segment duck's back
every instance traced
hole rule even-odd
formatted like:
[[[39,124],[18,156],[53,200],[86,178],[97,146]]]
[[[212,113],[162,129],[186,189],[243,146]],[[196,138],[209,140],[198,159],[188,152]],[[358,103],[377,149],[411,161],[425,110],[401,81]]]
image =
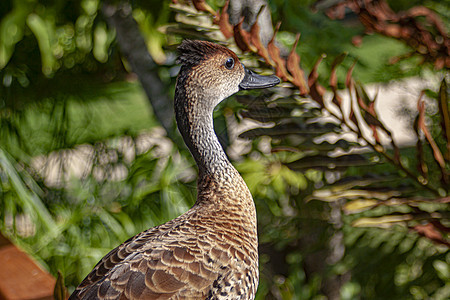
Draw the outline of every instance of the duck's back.
[[[143,232],[114,249],[103,258],[79,286],[70,299],[253,299],[258,281],[258,264],[256,228],[255,220],[245,214],[245,209],[231,205],[219,205],[206,202],[200,202],[187,212],[179,217],[162,225]],[[241,193],[229,190],[236,195]]]

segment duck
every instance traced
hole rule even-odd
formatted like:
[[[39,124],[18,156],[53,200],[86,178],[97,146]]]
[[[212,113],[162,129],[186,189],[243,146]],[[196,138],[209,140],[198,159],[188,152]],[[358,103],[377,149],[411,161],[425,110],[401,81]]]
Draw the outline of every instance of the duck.
[[[181,66],[177,79],[174,100],[175,113],[178,129],[198,168],[197,197],[195,204],[186,212],[178,217],[161,225],[146,230],[129,239],[105,255],[74,291],[69,299],[248,299],[254,299],[259,281],[257,223],[255,205],[251,194],[244,180],[228,159],[214,131],[213,122],[213,111],[220,102],[241,90],[265,88],[277,85],[280,81],[275,75],[262,76],[245,67],[234,52],[223,46],[209,41],[185,40],[178,47],[179,54],[178,61]]]

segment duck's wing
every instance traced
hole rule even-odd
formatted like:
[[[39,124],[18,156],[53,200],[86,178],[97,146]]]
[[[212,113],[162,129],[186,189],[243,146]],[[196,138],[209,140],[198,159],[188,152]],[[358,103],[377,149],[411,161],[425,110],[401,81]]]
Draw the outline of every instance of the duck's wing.
[[[205,255],[204,246],[210,247],[212,245],[202,245],[198,238],[195,238],[194,225],[185,224],[174,226],[172,222],[145,231],[132,238],[110,252],[100,261],[78,287],[69,299],[166,299],[175,298],[179,295],[188,296],[192,298],[204,298],[212,285],[219,275],[212,263],[212,259]]]

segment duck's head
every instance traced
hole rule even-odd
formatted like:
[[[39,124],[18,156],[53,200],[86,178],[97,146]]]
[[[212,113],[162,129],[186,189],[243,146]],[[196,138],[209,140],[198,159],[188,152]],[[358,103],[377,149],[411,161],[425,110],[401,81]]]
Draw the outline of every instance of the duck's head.
[[[216,106],[219,102],[237,92],[244,89],[252,89],[272,87],[281,81],[275,76],[261,76],[246,68],[241,64],[235,53],[223,46],[213,43],[205,41],[184,40],[178,48],[180,54],[178,62],[182,65],[178,79],[177,89],[184,91],[184,96],[193,101],[205,101],[206,98],[211,101],[208,105]]]

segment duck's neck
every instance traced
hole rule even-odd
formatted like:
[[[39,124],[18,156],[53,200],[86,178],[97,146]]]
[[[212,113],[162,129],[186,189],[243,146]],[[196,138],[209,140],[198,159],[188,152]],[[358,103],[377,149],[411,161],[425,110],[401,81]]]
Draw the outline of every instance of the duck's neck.
[[[253,228],[252,235],[256,238],[256,213],[254,203],[250,191],[241,176],[229,161],[214,131],[213,122],[213,110],[215,106],[221,99],[214,95],[207,95],[200,84],[196,86],[191,83],[187,85],[185,81],[190,77],[180,73],[175,93],[175,110],[178,128],[184,139],[198,166],[199,170],[197,201],[197,205],[205,205],[206,209],[226,210],[229,215],[238,216]],[[188,91],[184,86],[189,86]]]
[[[214,131],[213,122],[213,112],[215,100],[210,98],[211,96],[206,95],[187,90],[183,87],[177,86],[175,97],[175,105],[177,124],[180,132],[186,144],[193,156],[198,166],[200,179],[206,176],[214,180],[228,180],[231,174],[235,174],[235,169],[229,161]]]

